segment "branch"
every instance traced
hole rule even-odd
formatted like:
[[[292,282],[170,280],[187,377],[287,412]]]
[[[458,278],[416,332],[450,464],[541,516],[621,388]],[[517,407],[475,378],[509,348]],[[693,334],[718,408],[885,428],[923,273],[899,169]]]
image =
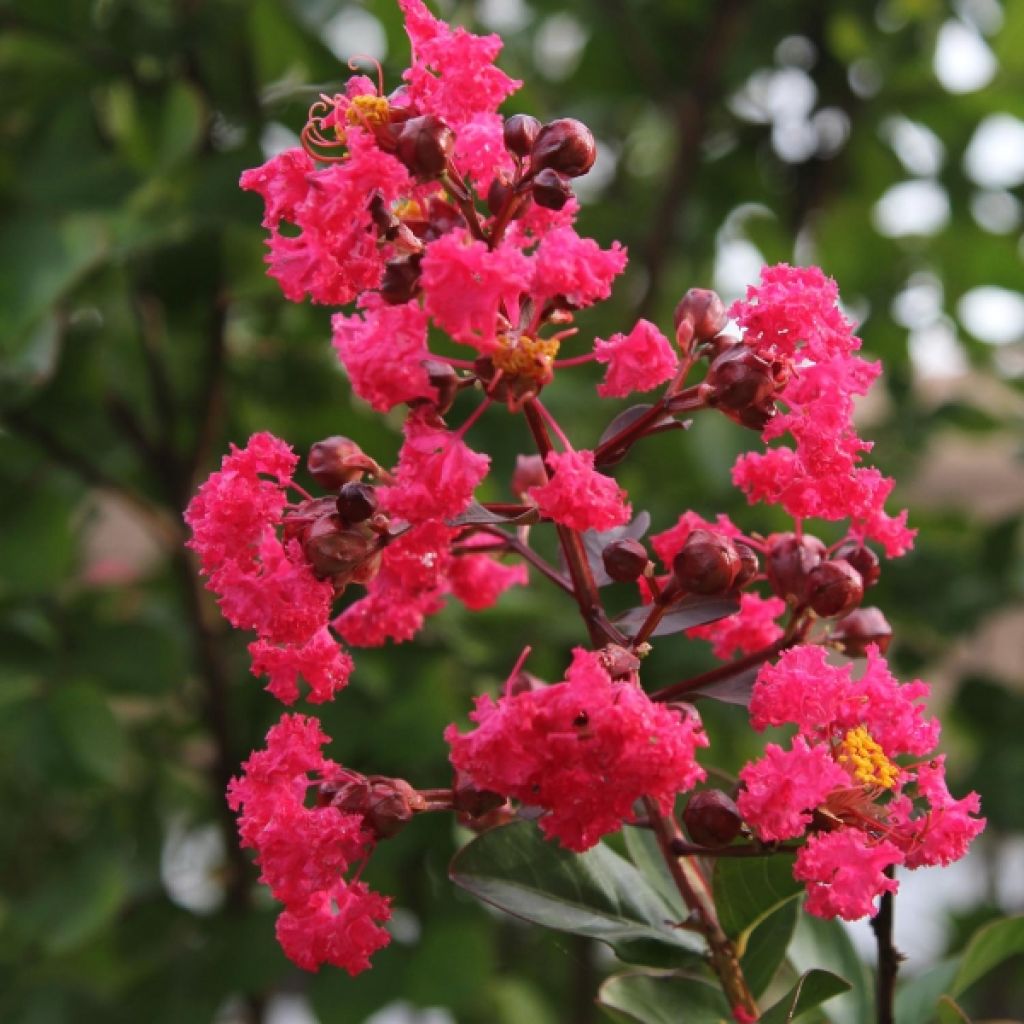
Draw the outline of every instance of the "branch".
[[[575,594],[572,583],[532,549],[517,538],[509,535],[499,527],[486,525],[477,526],[476,531],[500,538],[501,544],[494,546],[517,554],[563,590],[571,595]],[[485,551],[485,548],[470,546],[464,549],[467,554]]]
[[[894,1004],[896,979],[900,964],[905,957],[895,947],[893,941],[894,907],[894,894],[886,891],[881,898],[879,911],[871,921],[871,926],[875,935],[878,954],[878,963],[876,1000],[876,1015],[878,1024],[894,1024]],[[893,878],[894,870],[890,865],[884,872],[889,878]]]

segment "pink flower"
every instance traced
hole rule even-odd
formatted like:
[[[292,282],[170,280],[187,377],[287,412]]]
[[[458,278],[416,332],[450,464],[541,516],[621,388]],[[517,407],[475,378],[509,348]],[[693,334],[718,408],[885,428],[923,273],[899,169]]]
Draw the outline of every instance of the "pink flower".
[[[876,913],[875,897],[885,892],[897,892],[899,883],[884,874],[885,869],[902,861],[902,855],[899,849],[887,840],[873,841],[855,830],[845,829],[837,832],[818,834],[811,837],[797,855],[793,877],[807,883],[808,891],[805,909],[816,916],[827,918],[838,916],[850,921]]]
[[[430,422],[426,413],[414,410],[407,418],[405,426],[405,441],[401,450],[394,484],[380,490],[383,505],[391,515],[413,522],[454,517],[464,511],[471,501],[474,489],[486,474],[490,463],[489,457],[472,451],[459,436]]]
[[[470,239],[467,230],[457,229],[428,244],[422,263],[421,285],[424,295],[424,307],[437,324],[456,340],[487,353],[496,349],[496,336],[507,324],[506,320],[499,321],[499,312],[503,309],[510,318],[515,316],[520,295],[528,290],[531,273],[531,261],[507,241],[492,250],[483,242]]]
[[[368,584],[366,596],[354,602],[335,619],[332,625],[348,644],[359,647],[380,646],[390,639],[397,643],[408,641],[422,628],[426,616],[441,611],[450,586],[449,575],[453,558],[449,549],[456,531],[437,521],[427,521],[399,536],[384,549],[379,574]]]
[[[346,160],[307,173],[305,195],[299,198],[299,170],[307,166],[297,152],[287,158],[280,156],[242,176],[241,186],[261,192],[267,204],[265,223],[270,230],[268,262],[270,275],[278,280],[287,299],[298,302],[308,295],[316,303],[342,305],[353,300],[361,291],[378,287],[388,253],[379,245],[369,208],[371,199],[378,193],[387,204],[410,192],[413,186],[406,168],[394,157],[381,151],[368,133],[354,128],[347,132],[348,152]],[[300,229],[298,234],[281,234],[280,223],[282,219]]]
[[[686,632],[688,636],[710,641],[715,658],[727,660],[737,654],[751,654],[768,646],[783,636],[783,631],[776,620],[786,611],[786,603],[778,597],[762,598],[757,594],[748,592],[740,595],[740,610],[735,614],[706,625],[692,628]]]
[[[356,393],[379,412],[386,412],[394,406],[418,398],[437,399],[436,389],[430,384],[423,361],[431,356],[427,348],[427,316],[416,303],[389,305],[371,292],[360,299],[361,313],[350,316],[337,314],[332,317],[334,347],[346,369]]]
[[[505,146],[503,134],[504,120],[495,113],[478,113],[460,127],[455,145],[454,162],[457,169],[473,186],[479,194],[485,196],[492,181],[501,174],[512,175],[515,167],[513,160]]]
[[[497,35],[477,36],[460,27],[453,29],[433,16],[421,0],[398,0],[405,19],[405,26],[413,47],[413,65],[403,76],[408,83],[411,102],[421,110],[435,114],[457,129],[480,113],[492,113],[522,83],[508,77],[493,64],[503,45]]]
[[[390,935],[381,925],[390,918],[390,899],[369,890],[363,882],[339,883],[330,891],[317,892],[307,903],[286,909],[278,918],[276,928],[277,939],[288,957],[301,968],[315,972],[324,963],[343,968],[353,977],[370,966],[369,956],[389,943]]]
[[[748,287],[746,299],[735,302],[727,312],[730,317],[736,319],[743,330],[746,342],[769,361],[779,357],[793,357],[802,347],[813,360],[824,360],[834,354],[847,354],[860,348],[860,340],[853,335],[853,326],[838,308],[838,286],[817,267],[802,268],[780,264],[762,268],[760,285]]]
[[[472,611],[479,611],[491,607],[506,590],[515,585],[526,585],[528,581],[527,567],[522,564],[506,565],[485,554],[465,554],[453,559],[449,576],[453,595]]]
[[[298,677],[302,677],[310,686],[309,703],[320,703],[332,699],[335,694],[346,686],[354,666],[351,657],[341,649],[327,628],[323,626],[305,644],[278,646],[261,639],[250,644],[248,649],[252,660],[252,673],[257,676],[266,675],[270,680],[266,689],[286,705],[292,705],[299,696]]]
[[[849,785],[849,777],[846,771],[832,759],[827,747],[820,745],[809,746],[803,736],[797,736],[788,752],[775,744],[767,744],[763,758],[744,767],[739,775],[744,785],[736,804],[745,820],[754,827],[759,837],[766,841],[785,840],[802,835],[812,819],[812,812],[833,790]]]
[[[564,683],[494,701],[486,696],[478,698],[476,710],[469,715],[477,728],[461,736],[453,724],[444,732],[453,765],[480,786],[545,809],[539,825],[547,836],[558,838],[569,849],[582,851],[594,845],[602,835],[618,830],[640,796],[654,797],[665,814],[671,810],[676,794],[689,789],[705,775],[695,760],[696,749],[708,742],[697,720],[655,703],[634,682],[613,683],[595,654],[577,649]]]
[[[598,386],[598,394],[604,397],[623,397],[634,391],[647,391],[672,378],[676,373],[678,361],[671,344],[651,322],[641,319],[629,334],[614,334],[607,342],[598,338],[595,342],[596,361],[608,364],[604,382]]]
[[[760,671],[750,703],[754,728],[795,723],[799,729],[789,752],[769,743],[763,758],[745,766],[740,774],[745,787],[737,802],[743,816],[764,840],[795,838],[810,826],[816,829],[798,855],[794,877],[808,882],[808,911],[820,915],[851,919],[873,912],[873,897],[893,886],[881,872],[895,863],[911,867],[955,861],[984,827],[976,793],[956,802],[946,789],[943,757],[902,767],[892,759],[903,754],[925,755],[939,738],[937,722],[925,718],[920,699],[928,695],[928,687],[920,681],[899,685],[875,647],[868,647],[868,663],[862,675],[854,680],[850,666],[829,666],[821,649],[802,646],[787,651],[774,666],[766,665]]]
[[[544,234],[535,252],[533,280],[531,291],[539,301],[561,296],[574,308],[583,308],[605,299],[610,295],[613,281],[625,268],[627,261],[626,250],[618,243],[613,243],[610,249],[602,250],[592,238],[581,238],[570,225],[554,227]],[[644,343],[653,351],[655,345],[649,340]],[[663,364],[666,358],[660,353],[660,360]]]
[[[594,470],[594,452],[581,450],[561,453],[550,452],[546,461],[552,475],[548,483],[530,488],[527,494],[537,505],[542,514],[561,524],[577,530],[605,530],[628,523],[632,508],[626,500],[626,494],[613,479]]]
[[[259,541],[267,527],[279,522],[287,500],[286,490],[299,459],[287,444],[268,433],[253,434],[244,450],[232,445],[230,453],[223,458],[220,470],[211,474],[190,502],[184,517],[193,534],[187,545],[199,554],[204,573],[214,574],[227,564],[244,568],[254,568]]]

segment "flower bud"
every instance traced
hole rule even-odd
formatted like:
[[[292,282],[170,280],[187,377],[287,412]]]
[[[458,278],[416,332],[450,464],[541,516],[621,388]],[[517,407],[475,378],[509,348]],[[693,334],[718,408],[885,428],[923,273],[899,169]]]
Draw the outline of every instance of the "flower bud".
[[[608,644],[598,652],[602,665],[613,679],[620,679],[629,676],[640,668],[642,662],[633,652],[617,644]]]
[[[365,458],[361,448],[353,441],[341,435],[335,435],[312,444],[307,457],[307,469],[319,486],[329,491],[338,491],[343,484],[362,477],[364,470],[360,464]]]
[[[696,529],[689,534],[681,550],[673,560],[673,572],[679,585],[688,592],[706,595],[724,594],[731,589],[741,569],[740,557],[733,543],[723,535],[702,529]]]
[[[405,780],[374,776],[368,778],[360,777],[341,783],[326,783],[321,785],[321,795],[328,786],[334,790],[328,802],[346,813],[362,815],[365,824],[378,839],[390,838],[399,832],[424,805],[423,799],[411,785]]]
[[[477,788],[468,775],[462,771],[456,769],[452,788],[453,794],[453,806],[455,810],[464,813],[473,818],[478,818],[503,805],[506,801],[505,797],[494,792]]]
[[[330,516],[336,513],[335,500],[328,496],[304,501],[294,508],[286,512],[283,521],[283,536],[285,541],[294,540],[303,540],[313,523],[321,518]]]
[[[696,792],[691,796],[683,813],[683,821],[690,839],[696,844],[711,848],[720,848],[728,845],[739,833],[742,826],[742,818],[734,801],[723,791],[716,789],[708,789]]]
[[[347,573],[370,554],[374,545],[372,541],[356,532],[347,529],[339,516],[331,515],[316,520],[306,532],[303,544],[303,551],[315,574],[322,579]]]
[[[424,240],[429,242],[437,239],[457,228],[466,227],[467,223],[464,217],[457,207],[438,197],[432,197],[429,202],[427,210],[427,225],[424,235]]]
[[[488,189],[486,201],[489,212],[495,216],[499,214],[514,193],[514,187],[510,179],[503,174],[493,179]]]
[[[776,593],[783,598],[801,601],[805,599],[807,575],[825,558],[826,546],[818,538],[806,533],[799,537],[792,533],[773,534],[769,539],[770,546],[766,563],[766,573]]]
[[[381,282],[380,293],[384,301],[392,305],[404,304],[412,299],[418,292],[421,273],[421,256],[417,254],[404,259],[393,259],[386,264]]]
[[[592,132],[581,122],[571,118],[562,118],[549,123],[540,130],[532,149],[531,169],[535,171],[545,168],[550,168],[569,177],[583,176],[593,165],[597,154],[596,144]]]
[[[535,117],[525,114],[515,114],[505,120],[503,132],[505,146],[512,153],[521,158],[527,157],[531,152],[542,127],[541,122]]]
[[[712,362],[701,388],[709,405],[734,410],[741,410],[750,406],[759,406],[772,399],[776,389],[776,382],[770,364],[745,345],[741,344],[731,347],[723,352]]]
[[[379,236],[385,240],[392,241],[396,238],[402,222],[394,213],[384,199],[380,192],[375,192],[369,204],[369,210],[374,225]]]
[[[806,599],[813,611],[820,616],[827,617],[841,615],[857,606],[863,597],[864,585],[860,575],[848,561],[837,559],[820,563],[807,575]]]
[[[548,479],[543,460],[540,455],[517,455],[515,468],[511,482],[511,487],[514,494],[525,498],[527,492],[530,488],[546,484]]]
[[[573,195],[573,191],[569,179],[551,168],[544,168],[534,178],[532,184],[532,192],[534,200],[538,206],[556,211],[561,210]]]
[[[397,140],[395,155],[413,175],[422,180],[437,178],[445,168],[454,150],[455,136],[451,128],[438,117],[428,114],[413,118],[405,122]]]
[[[439,360],[425,359],[420,362],[426,371],[430,385],[436,389],[437,399],[433,403],[442,415],[450,409],[458,392],[459,378],[452,366]]]
[[[892,629],[881,610],[876,607],[865,607],[857,609],[836,623],[832,628],[830,639],[837,644],[842,652],[851,657],[860,657],[864,655],[869,644],[876,644],[882,654],[886,653],[892,638]]]
[[[758,556],[750,546],[739,542],[734,542],[734,546],[740,560],[740,568],[732,586],[736,589],[744,587],[756,577],[760,569]]]
[[[720,333],[725,327],[728,321],[723,302],[716,292],[708,289],[693,288],[687,291],[676,307],[673,317],[677,342],[681,348],[687,349],[694,340],[698,342],[708,341]]]
[[[865,589],[877,583],[881,573],[879,557],[873,550],[856,541],[852,540],[844,543],[835,550],[835,558],[846,560],[855,568],[862,578]]]
[[[634,582],[645,570],[649,561],[647,552],[643,544],[635,539],[623,538],[611,543],[602,550],[602,563],[609,577],[616,581],[625,583]]]
[[[746,406],[739,410],[731,410],[723,407],[720,411],[730,419],[742,426],[759,432],[763,431],[767,425],[777,414],[777,408],[773,399],[769,399],[762,404]]]
[[[337,512],[344,522],[351,524],[359,523],[368,519],[377,511],[378,500],[375,488],[365,483],[358,481],[353,481],[341,486],[336,502]]]

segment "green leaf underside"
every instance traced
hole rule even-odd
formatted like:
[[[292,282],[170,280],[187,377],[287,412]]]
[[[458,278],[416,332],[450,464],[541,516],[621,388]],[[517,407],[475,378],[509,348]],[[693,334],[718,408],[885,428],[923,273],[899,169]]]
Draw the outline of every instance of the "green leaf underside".
[[[673,926],[679,915],[632,864],[602,844],[578,855],[544,839],[533,824],[520,822],[486,832],[464,847],[452,860],[449,873],[453,882],[480,899],[515,916],[546,927],[598,939],[622,950],[631,961],[648,942],[670,947],[681,964],[702,947],[695,935]]]
[[[724,996],[716,985],[695,977],[678,974],[660,974],[649,972],[624,972],[608,978],[599,989],[597,1003],[609,1011],[614,1019],[632,1024],[716,1024],[733,1020]]]
[[[789,961],[799,974],[815,968],[826,969],[849,981],[852,986],[850,991],[834,999],[829,1005],[828,1015],[833,1024],[859,1024],[872,1019],[874,1011],[874,992],[869,970],[856,951],[847,931],[838,920],[819,918],[806,913],[799,913],[795,933],[787,951]]]
[[[790,992],[761,1016],[760,1024],[787,1024],[798,1019],[805,1013],[837,995],[850,990],[850,983],[828,971],[811,970],[801,976]]]

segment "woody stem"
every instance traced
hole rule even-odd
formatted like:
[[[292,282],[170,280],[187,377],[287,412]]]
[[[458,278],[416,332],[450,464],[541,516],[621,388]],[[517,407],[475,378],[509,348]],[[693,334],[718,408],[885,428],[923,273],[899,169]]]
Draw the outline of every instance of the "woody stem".
[[[557,523],[556,530],[569,572],[572,591],[594,647],[601,647],[608,642],[622,643],[624,638],[607,620],[579,532]],[[524,404],[524,414],[539,453],[544,461],[553,450],[545,419],[532,398]]]
[[[673,816],[663,816],[655,800],[645,796],[644,802],[650,823],[663,857],[686,906],[691,910],[693,926],[702,933],[708,945],[710,964],[718,977],[731,1008],[745,1010],[756,1019],[759,1013],[755,1000],[746,983],[734,945],[722,928],[717,916],[709,884],[697,864],[686,856],[678,856],[676,844],[687,845]]]

